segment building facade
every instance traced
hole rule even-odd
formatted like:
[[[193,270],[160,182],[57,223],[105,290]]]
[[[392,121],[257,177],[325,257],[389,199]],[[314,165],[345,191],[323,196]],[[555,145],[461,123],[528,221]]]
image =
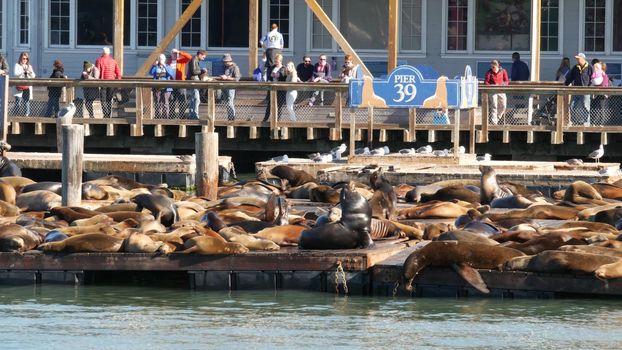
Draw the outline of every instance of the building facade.
[[[523,60],[529,64],[531,7],[531,0],[400,0],[398,62],[429,65],[444,75],[454,76],[462,73],[468,63],[481,76],[492,58],[510,64],[512,51],[520,52]],[[84,60],[94,62],[104,45],[112,46],[114,36],[113,21],[113,0],[0,0],[0,50],[12,66],[21,51],[28,51],[37,74],[41,77],[49,76],[54,59],[62,59],[69,77],[78,77]],[[541,53],[541,80],[552,80],[563,56],[573,57],[578,52],[585,52],[589,59],[597,58],[608,63],[611,74],[618,75],[622,59],[622,0],[542,0]],[[225,52],[230,52],[244,73],[248,67],[248,0],[203,0],[202,5],[171,45],[192,53],[201,48],[208,50],[208,56],[217,59]],[[278,23],[285,40],[284,61],[301,62],[303,55],[308,54],[315,59],[323,52],[340,67],[343,54],[326,30],[307,7],[304,0],[260,0],[260,35],[264,33],[271,23]],[[365,62],[386,67],[388,34],[388,0],[317,0]],[[192,0],[125,0],[124,48],[124,74],[133,75]]]

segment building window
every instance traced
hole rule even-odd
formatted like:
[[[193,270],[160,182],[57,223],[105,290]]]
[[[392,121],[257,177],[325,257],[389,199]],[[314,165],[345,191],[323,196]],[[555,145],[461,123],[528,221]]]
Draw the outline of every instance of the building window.
[[[201,7],[199,7],[192,16],[186,24],[181,31],[181,47],[201,47]],[[185,11],[192,1],[193,0],[182,0],[181,5],[181,14]]]
[[[247,0],[209,0],[208,47],[231,47],[248,48],[248,40],[249,34],[248,30],[249,16],[249,8]],[[259,18],[258,25],[259,27],[261,22]],[[260,10],[261,8],[261,0],[260,2]],[[261,17],[261,10],[259,14]],[[257,46],[259,41],[258,37]]]
[[[114,0],[77,0],[77,9],[76,36],[78,45],[105,45],[112,46],[114,38]],[[124,46],[130,46],[130,13],[131,11],[130,6],[131,0],[124,0]],[[97,7],[97,11],[92,10]],[[108,16],[102,14],[109,14]]]
[[[354,49],[368,49],[385,50],[388,46],[388,1],[366,0],[340,0],[340,29],[342,33]],[[371,12],[375,16],[369,16]]]
[[[422,0],[402,0],[401,17],[401,49],[404,50],[418,51],[422,49]]]
[[[463,51],[467,50],[468,11],[468,0],[448,0],[447,18],[447,27],[448,25],[447,34],[447,51]]]
[[[332,49],[332,44],[333,42],[332,37],[328,31],[315,15],[312,12],[312,49],[319,49],[328,50]],[[318,3],[329,18],[332,18],[333,0],[319,0]]]
[[[138,0],[137,7],[138,7],[137,24],[137,46],[157,46],[158,8],[158,0]]]
[[[618,52],[622,51],[622,0],[615,0],[614,5],[613,12],[613,50]]]
[[[19,45],[29,45],[29,0],[20,0],[19,5]]]
[[[488,0],[476,0],[475,50],[482,50],[528,51],[530,48],[530,0],[512,0],[508,1]]]
[[[541,51],[557,52],[559,47],[559,0],[543,0],[541,4],[541,42],[540,47]]]
[[[69,45],[70,31],[70,0],[50,0],[50,45]]]
[[[289,20],[290,0],[270,0],[269,5],[269,22],[268,26],[275,22],[278,25],[279,31],[283,36],[284,44],[284,48],[289,48],[289,35],[290,31]]]
[[[601,52],[605,50],[605,30],[606,8],[606,4],[605,0],[585,0],[585,42],[584,47],[586,51],[593,52]]]

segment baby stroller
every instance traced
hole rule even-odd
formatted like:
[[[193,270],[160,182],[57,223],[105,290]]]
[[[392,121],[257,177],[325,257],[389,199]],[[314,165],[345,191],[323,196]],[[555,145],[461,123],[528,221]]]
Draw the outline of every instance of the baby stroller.
[[[557,96],[554,95],[549,97],[533,111],[532,122],[533,125],[554,126],[556,125],[557,101]]]

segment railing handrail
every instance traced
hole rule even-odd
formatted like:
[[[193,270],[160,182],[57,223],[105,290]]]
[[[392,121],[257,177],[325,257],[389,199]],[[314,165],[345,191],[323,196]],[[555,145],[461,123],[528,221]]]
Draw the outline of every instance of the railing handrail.
[[[582,95],[595,94],[622,95],[622,88],[618,87],[570,86],[550,86],[546,87],[530,85],[511,85],[507,86],[495,85],[484,85],[480,84],[479,89],[481,93],[506,93],[529,94],[564,94],[571,95],[578,94]]]

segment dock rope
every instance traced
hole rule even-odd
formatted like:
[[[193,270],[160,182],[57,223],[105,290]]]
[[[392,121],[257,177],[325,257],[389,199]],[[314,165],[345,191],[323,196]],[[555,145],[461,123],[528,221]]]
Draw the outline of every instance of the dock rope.
[[[397,297],[396,296],[398,292],[398,289],[400,284],[399,280],[395,282],[392,294],[393,297]]]
[[[342,283],[343,287],[344,294],[348,295],[348,289],[346,275],[343,269],[342,263],[341,261],[337,261],[337,266],[335,274],[335,290],[336,294],[340,294],[339,287],[340,283],[341,285]]]

